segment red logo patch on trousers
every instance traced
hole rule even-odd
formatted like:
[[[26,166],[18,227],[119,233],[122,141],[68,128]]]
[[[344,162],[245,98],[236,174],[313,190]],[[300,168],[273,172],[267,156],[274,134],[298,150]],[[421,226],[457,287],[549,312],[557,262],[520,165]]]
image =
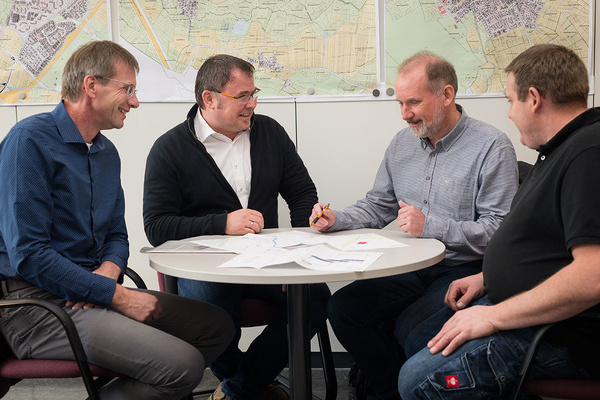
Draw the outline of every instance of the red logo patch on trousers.
[[[447,388],[452,388],[459,387],[459,383],[458,376],[456,375],[448,375],[450,376],[446,376],[446,384]]]

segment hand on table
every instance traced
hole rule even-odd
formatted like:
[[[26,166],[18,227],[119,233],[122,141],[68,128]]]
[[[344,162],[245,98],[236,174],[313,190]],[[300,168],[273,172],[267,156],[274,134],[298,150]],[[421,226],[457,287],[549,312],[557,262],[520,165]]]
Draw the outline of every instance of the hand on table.
[[[264,220],[262,214],[256,210],[248,209],[240,209],[227,214],[227,219],[225,233],[229,235],[243,235],[249,233],[260,233],[264,227]]]

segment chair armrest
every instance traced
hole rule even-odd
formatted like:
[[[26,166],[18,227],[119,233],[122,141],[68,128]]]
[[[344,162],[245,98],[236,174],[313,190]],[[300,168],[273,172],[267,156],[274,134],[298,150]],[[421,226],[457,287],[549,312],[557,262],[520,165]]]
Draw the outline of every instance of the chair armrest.
[[[125,271],[125,275],[130,279],[131,279],[138,289],[147,289],[147,287],[145,283],[139,274],[138,275],[135,271],[128,267],[126,267]]]
[[[31,298],[24,299],[0,300],[0,308],[4,308],[22,306],[35,306],[44,308],[53,314],[57,318],[64,328],[78,366],[82,376],[89,395],[91,400],[100,400],[97,389],[93,383],[93,377],[89,368],[85,352],[75,325],[70,317],[62,308],[47,300]]]

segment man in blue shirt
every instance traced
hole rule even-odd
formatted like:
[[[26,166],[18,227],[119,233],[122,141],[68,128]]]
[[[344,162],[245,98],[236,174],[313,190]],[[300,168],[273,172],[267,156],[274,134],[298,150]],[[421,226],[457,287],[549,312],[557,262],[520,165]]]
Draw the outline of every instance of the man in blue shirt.
[[[200,381],[206,364],[211,362],[226,348],[233,336],[233,323],[224,311],[212,305],[162,293],[128,289],[117,283],[127,264],[129,247],[124,218],[124,198],[120,180],[120,160],[116,148],[99,130],[121,128],[128,112],[139,106],[135,86],[139,64],[129,52],[111,41],[98,41],[81,46],[66,63],[63,75],[62,101],[52,112],[35,115],[16,124],[0,144],[0,275],[2,281],[2,297],[10,299],[29,297],[48,299],[63,307],[69,313],[79,332],[89,361],[127,376],[116,380],[101,391],[102,399],[178,399],[190,393]],[[39,308],[23,307],[0,312],[0,329],[18,358],[70,359],[72,355],[67,339],[55,318]]]

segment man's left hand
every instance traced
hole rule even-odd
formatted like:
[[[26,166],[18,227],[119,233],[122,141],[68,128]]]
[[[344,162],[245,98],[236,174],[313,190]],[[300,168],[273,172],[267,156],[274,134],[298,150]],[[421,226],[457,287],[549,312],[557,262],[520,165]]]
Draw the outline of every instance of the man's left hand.
[[[444,356],[448,356],[461,345],[470,340],[483,337],[488,336],[498,331],[491,318],[493,314],[493,306],[471,306],[473,307],[458,311],[446,322],[438,334],[428,342],[427,346],[433,355],[441,351]]]
[[[425,220],[425,215],[417,207],[409,205],[401,201],[399,201],[400,210],[398,212],[397,224],[402,231],[410,234],[416,237],[420,237],[423,231]]]

